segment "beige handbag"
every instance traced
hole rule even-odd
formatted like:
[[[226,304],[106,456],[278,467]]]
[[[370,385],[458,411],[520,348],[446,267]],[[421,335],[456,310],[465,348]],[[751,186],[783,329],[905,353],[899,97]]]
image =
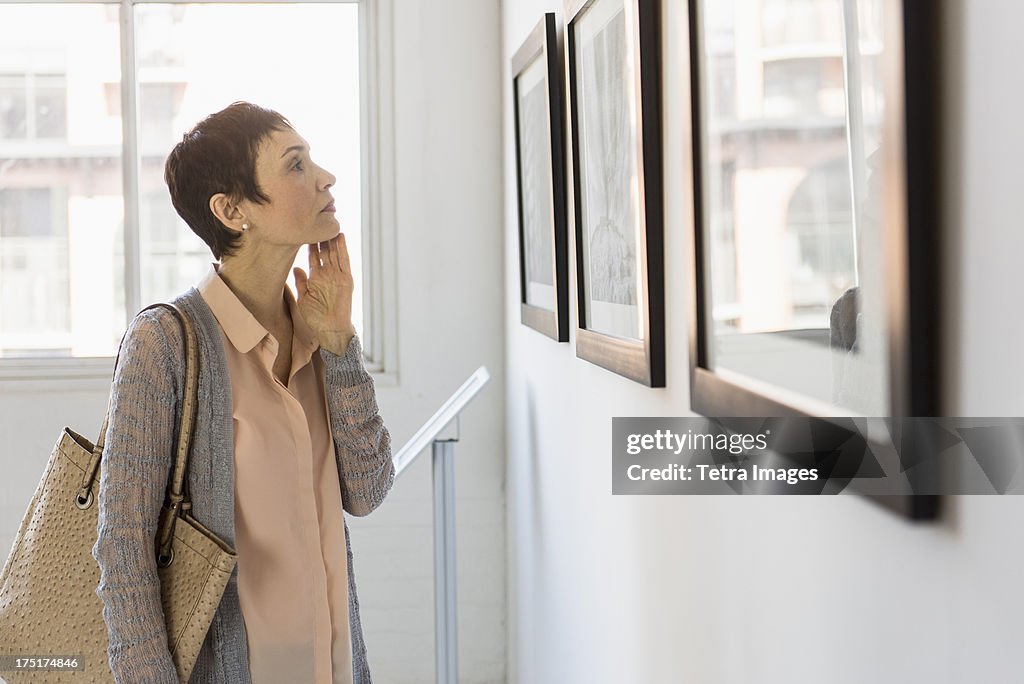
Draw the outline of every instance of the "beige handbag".
[[[0,578],[0,677],[10,684],[25,682],[113,682],[107,654],[108,634],[97,589],[101,571],[91,552],[97,538],[99,470],[109,415],[109,405],[96,446],[68,427],[64,427],[27,509]],[[187,682],[237,559],[234,550],[192,517],[186,474],[198,396],[198,358],[196,334],[186,314],[173,304],[157,303],[145,309],[161,306],[173,309],[185,331],[186,381],[173,470],[160,519],[155,548],[169,647],[181,682]],[[45,661],[66,657],[77,662]],[[43,669],[57,665],[76,669]]]

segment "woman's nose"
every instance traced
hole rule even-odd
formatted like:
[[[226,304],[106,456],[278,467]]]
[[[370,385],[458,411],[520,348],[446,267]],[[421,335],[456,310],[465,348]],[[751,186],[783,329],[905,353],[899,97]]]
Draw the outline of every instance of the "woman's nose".
[[[324,169],[320,168],[321,174],[320,182],[322,190],[325,190],[333,186],[336,182],[336,177],[332,174]]]

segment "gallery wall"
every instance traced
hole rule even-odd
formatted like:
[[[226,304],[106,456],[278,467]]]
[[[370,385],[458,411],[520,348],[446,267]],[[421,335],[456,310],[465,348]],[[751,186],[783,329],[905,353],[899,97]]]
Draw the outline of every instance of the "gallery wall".
[[[1010,650],[1023,635],[1018,618],[1024,606],[1015,571],[1024,560],[1024,543],[1015,531],[1024,520],[1024,501],[1014,497],[947,497],[941,522],[915,526],[859,497],[624,497],[611,495],[611,418],[615,416],[689,416],[687,327],[692,281],[683,265],[690,217],[686,169],[690,122],[684,94],[672,86],[685,75],[684,1],[663,0],[663,33],[667,387],[653,390],[574,357],[575,336],[561,345],[520,323],[515,160],[509,59],[546,10],[564,19],[562,2],[519,0],[502,4],[505,293],[507,379],[509,682],[615,682],[814,683],[1006,681],[1016,671]],[[1016,188],[1024,145],[1016,120],[1024,107],[1024,95],[1007,82],[1008,68],[1024,56],[1012,29],[1024,20],[1024,6],[1014,0],[945,0],[942,77],[945,86],[943,143],[949,157],[940,199],[946,220],[934,233],[946,255],[942,270],[943,376],[950,413],[964,415],[1024,415],[1024,358],[1016,351],[1024,331],[1024,318],[1016,313],[1024,291],[1018,274],[1024,234],[1018,227],[1022,195]]]

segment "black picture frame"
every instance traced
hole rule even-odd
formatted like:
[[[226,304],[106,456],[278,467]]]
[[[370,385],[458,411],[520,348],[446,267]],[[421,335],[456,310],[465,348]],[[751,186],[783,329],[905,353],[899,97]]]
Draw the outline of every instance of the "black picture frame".
[[[569,0],[566,4],[566,53],[571,157],[570,172],[571,202],[575,242],[577,301],[576,353],[578,357],[650,387],[665,387],[665,355],[663,185],[662,174],[660,0]],[[592,163],[581,151],[580,131],[581,123],[580,111],[594,111],[610,101],[606,95],[604,103],[581,102],[579,66],[577,62],[578,24],[594,7],[603,9],[609,4],[622,6],[626,30],[633,39],[626,42],[627,73],[631,73],[634,87],[621,94],[634,105],[628,109],[637,115],[629,122],[636,131],[635,147],[625,151],[633,156],[637,179],[639,229],[636,235],[634,264],[639,273],[635,305],[638,309],[637,336],[619,335],[596,329],[587,305],[588,278],[591,271],[585,246],[589,226],[584,225],[584,181]],[[615,185],[621,193],[630,189]]]
[[[939,195],[941,159],[938,112],[941,99],[938,74],[940,52],[938,6],[931,0],[901,0],[885,3],[885,35],[901,38],[900,49],[886,49],[883,67],[886,83],[885,133],[893,143],[883,161],[888,181],[883,205],[886,290],[884,315],[889,326],[886,343],[889,362],[890,416],[942,416],[941,388],[939,381],[940,350],[935,332],[940,329],[938,231],[940,217],[936,199]],[[699,6],[710,0],[688,0],[687,25],[680,33],[688,38],[688,82],[679,86],[691,96],[692,136],[692,192],[694,224],[691,231],[689,261],[694,277],[689,325],[691,410],[706,416],[829,416],[815,414],[717,373],[709,364],[710,302],[704,227],[702,150],[701,59],[698,36]],[[940,514],[941,497],[936,495],[865,496],[900,516],[913,520],[936,520]]]
[[[554,13],[546,13],[511,59],[516,156],[521,322],[559,342],[569,342],[569,301],[564,118],[561,52],[558,47],[556,18]],[[548,255],[535,253],[538,240],[529,240],[528,216],[537,223],[544,222],[551,250],[549,275],[553,276],[553,310],[528,302],[530,289],[528,264],[546,261]],[[527,71],[539,61],[544,77],[528,93],[534,95],[530,103],[538,111],[542,95],[544,103],[544,114],[524,123],[520,111],[521,81]],[[536,171],[539,162],[540,167],[550,171],[550,182],[538,182]],[[547,130],[537,130],[536,124],[539,117],[547,123]],[[546,194],[540,203],[527,203],[538,198],[538,191]],[[526,127],[537,139],[525,140]],[[548,152],[541,160],[535,157],[543,151]]]

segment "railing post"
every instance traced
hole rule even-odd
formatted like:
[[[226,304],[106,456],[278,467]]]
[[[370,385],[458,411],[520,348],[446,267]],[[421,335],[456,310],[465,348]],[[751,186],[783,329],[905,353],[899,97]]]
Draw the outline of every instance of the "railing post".
[[[401,475],[418,455],[425,451],[427,444],[432,444],[433,470],[435,601],[435,648],[436,682],[440,684],[456,684],[458,675],[457,658],[455,515],[454,446],[459,440],[460,413],[490,379],[490,375],[485,366],[480,366],[394,456],[396,478]],[[451,424],[456,432],[455,438],[439,439],[438,435]]]
[[[435,624],[436,682],[440,684],[457,684],[456,567],[455,528],[454,449],[456,440],[435,440],[432,444],[434,497]]]

